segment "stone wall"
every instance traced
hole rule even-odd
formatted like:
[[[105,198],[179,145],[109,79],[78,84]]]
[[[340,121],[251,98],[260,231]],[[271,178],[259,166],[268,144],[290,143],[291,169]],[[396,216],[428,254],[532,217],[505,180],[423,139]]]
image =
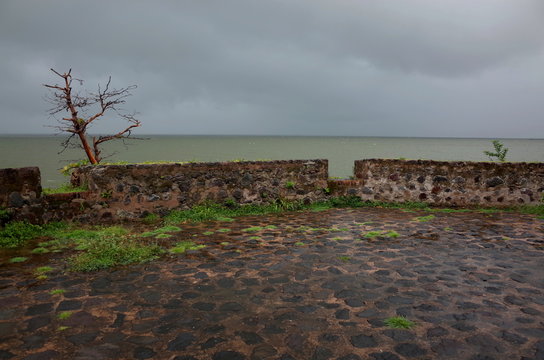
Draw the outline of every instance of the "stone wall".
[[[345,194],[350,191],[364,200],[373,200],[389,202],[419,201],[442,206],[510,206],[528,204],[542,204],[544,192],[544,163],[506,163],[484,162],[459,162],[420,160],[402,160],[369,159],[355,161],[354,174],[359,183],[343,189]]]
[[[15,220],[27,220],[37,223],[59,220],[100,221],[139,218],[149,213],[164,214],[173,209],[185,209],[207,201],[221,203],[258,204],[271,202],[281,199],[311,202],[337,196],[357,196],[364,200],[391,202],[426,202],[433,205],[453,207],[534,205],[543,203],[544,189],[544,163],[440,162],[442,161],[370,159],[355,161],[354,180],[328,180],[328,160],[306,160],[255,162],[124,165],[89,166],[76,169],[72,175],[73,185],[85,184],[90,188],[87,192],[47,195],[42,195],[39,168],[0,169],[0,208],[7,209]]]
[[[89,188],[87,199],[96,203],[105,202],[108,207],[103,209],[94,206],[96,210],[115,216],[131,217],[150,212],[162,214],[172,209],[186,209],[206,201],[219,203],[232,202],[242,204],[256,204],[272,202],[279,199],[298,200],[310,202],[325,198],[324,190],[327,186],[328,168],[328,160],[291,160],[283,161],[238,162],[214,163],[109,165],[101,166],[87,166],[75,170],[72,175],[72,181],[74,185],[86,184]]]
[[[39,167],[25,167],[23,168],[10,168],[0,169],[0,207],[6,208],[11,207],[15,207],[16,208],[33,203],[40,197],[42,192],[40,172]]]

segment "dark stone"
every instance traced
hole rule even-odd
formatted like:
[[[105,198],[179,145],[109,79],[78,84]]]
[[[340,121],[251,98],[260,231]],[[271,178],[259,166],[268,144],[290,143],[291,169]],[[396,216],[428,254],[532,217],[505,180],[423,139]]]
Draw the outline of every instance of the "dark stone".
[[[352,336],[350,341],[352,345],[358,348],[364,348],[373,347],[377,346],[377,343],[373,336],[369,336],[362,334],[358,335]]]
[[[449,339],[442,339],[437,343],[432,345],[432,350],[438,354],[440,358],[445,357],[449,357],[458,355],[458,348],[462,348],[463,344],[457,340]]]
[[[267,344],[263,344],[256,346],[253,350],[250,359],[253,360],[257,360],[266,359],[277,354],[277,350],[272,346]]]
[[[78,310],[82,308],[82,302],[77,300],[65,300],[61,302],[60,302],[57,308],[57,311]]]
[[[152,349],[145,347],[137,347],[134,351],[133,355],[135,359],[146,359],[154,357],[156,354]]]
[[[528,339],[517,334],[506,331],[502,331],[501,336],[501,338],[513,344],[520,345],[525,343],[529,340]]]
[[[0,360],[7,360],[13,358],[15,355],[9,351],[5,350],[0,350]]]
[[[420,183],[424,183],[425,181],[425,176],[419,176],[417,179],[418,182]]]
[[[408,357],[417,357],[425,355],[427,352],[426,350],[420,347],[416,344],[410,343],[401,343],[394,347],[395,351],[401,355]]]
[[[244,355],[238,352],[234,351],[221,351],[216,353],[215,353],[212,358],[214,360],[245,360],[246,358]]]
[[[502,178],[498,177],[493,177],[486,180],[486,185],[489,187],[495,187],[504,184],[504,180]]]
[[[433,182],[439,182],[437,183],[443,182],[447,182],[449,181],[447,177],[438,175],[433,178]]]
[[[214,309],[215,308],[215,304],[214,303],[198,302],[194,304],[193,303],[192,307],[199,310],[206,311],[210,311]]]
[[[331,358],[332,354],[333,354],[331,350],[323,347],[317,347],[314,352],[311,358],[311,360],[327,360]]]
[[[427,330],[427,337],[441,337],[449,334],[449,332],[445,329],[439,326],[437,327],[431,328]]]
[[[52,311],[53,309],[53,303],[44,303],[40,304],[34,305],[28,308],[25,314],[27,316],[41,315]]]
[[[173,340],[168,343],[167,349],[171,351],[177,351],[184,350],[196,340],[196,338],[190,333],[181,333]]]
[[[39,335],[32,335],[28,336],[23,339],[24,343],[23,348],[28,349],[32,349],[41,348],[44,344],[46,340],[46,337]]]
[[[42,352],[31,354],[23,358],[23,360],[49,360],[54,359],[60,356],[60,355],[57,351],[51,350],[47,350]]]
[[[381,332],[385,335],[391,338],[396,341],[409,341],[414,339],[415,337],[416,336],[412,333],[406,330],[398,329],[388,329]]]
[[[40,316],[29,319],[27,322],[27,327],[26,331],[33,332],[38,329],[47,325],[51,322],[51,320],[49,316]]]
[[[98,332],[90,332],[88,333],[81,333],[73,335],[66,337],[67,340],[75,345],[79,345],[89,343],[93,341],[98,336]]]
[[[217,337],[213,337],[209,339],[206,342],[201,345],[201,349],[208,349],[214,347],[218,344],[226,341],[225,339]]]
[[[248,345],[252,345],[259,344],[263,342],[263,338],[256,333],[252,332],[242,331],[236,331],[235,333],[236,335],[241,337],[244,342]]]
[[[343,320],[349,319],[350,315],[348,314],[351,312],[347,309],[340,309],[342,310],[337,310],[335,313],[335,317],[338,319],[345,319]]]
[[[19,192],[13,192],[9,194],[9,206],[12,207],[18,208],[23,206],[25,204],[25,200],[24,199]]]
[[[239,303],[233,302],[227,302],[229,303],[225,303],[220,306],[219,311],[226,312],[238,312],[244,309],[243,308]]]
[[[400,360],[400,359],[397,355],[390,352],[384,351],[386,352],[372,353],[370,355],[371,357],[376,360]]]
[[[363,187],[362,189],[362,193],[366,195],[370,195],[374,194],[374,191],[371,189],[367,187]]]

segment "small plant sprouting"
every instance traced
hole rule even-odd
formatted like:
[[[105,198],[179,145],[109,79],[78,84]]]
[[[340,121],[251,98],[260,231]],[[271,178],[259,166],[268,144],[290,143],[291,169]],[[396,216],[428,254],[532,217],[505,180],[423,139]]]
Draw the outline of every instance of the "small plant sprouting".
[[[294,189],[296,184],[294,183],[296,182],[291,181],[287,181],[285,184],[285,188],[288,189]]]
[[[384,320],[384,323],[389,327],[399,329],[409,329],[413,328],[416,324],[402,316],[398,316],[394,317],[391,317]]]
[[[54,289],[49,292],[50,295],[55,295],[62,294],[66,292],[66,290],[62,289]]]
[[[414,218],[415,221],[422,222],[427,222],[432,220],[436,217],[433,215],[429,215],[427,216],[423,216]]]
[[[491,161],[495,159],[501,162],[505,162],[506,155],[509,149],[505,147],[504,146],[499,140],[493,140],[492,143],[494,148],[494,152],[488,151],[484,151],[484,154],[488,156]]]
[[[214,231],[206,231],[202,233],[204,234],[203,235],[207,236],[215,234],[214,233]]]
[[[64,331],[70,328],[69,326],[59,326],[57,330],[60,331]]]
[[[65,320],[69,318],[70,316],[71,318],[72,313],[69,311],[66,311],[59,313],[57,316],[58,319],[61,320]]]
[[[338,259],[345,263],[349,262],[352,259],[348,256],[338,256]]]
[[[14,257],[9,260],[10,263],[18,263],[26,261],[29,258],[25,257]]]
[[[206,245],[198,245],[191,241],[184,241],[177,243],[174,247],[170,249],[170,252],[176,254],[180,254],[184,253],[188,250],[198,250],[206,247]]]
[[[303,246],[304,244],[305,243],[298,241],[300,242],[295,242],[294,245],[297,246]]]

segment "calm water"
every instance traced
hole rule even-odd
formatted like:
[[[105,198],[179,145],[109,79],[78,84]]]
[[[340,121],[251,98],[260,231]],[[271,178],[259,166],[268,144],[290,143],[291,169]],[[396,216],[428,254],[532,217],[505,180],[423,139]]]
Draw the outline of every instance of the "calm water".
[[[239,136],[150,136],[149,140],[134,141],[126,148],[120,143],[105,145],[103,153],[115,153],[108,161],[123,161],[136,162],[161,160],[166,161],[222,161],[238,159],[254,160],[263,159],[329,159],[329,176],[340,177],[348,177],[352,175],[353,161],[357,159],[374,158],[395,158],[449,160],[489,160],[483,154],[483,150],[492,150],[491,141],[487,139],[402,138],[328,137]],[[67,179],[59,173],[58,169],[69,163],[83,158],[83,150],[71,149],[59,154],[62,137],[46,136],[1,136],[0,141],[0,168],[31,166],[39,166],[42,174],[42,184],[46,187],[55,187]],[[510,149],[506,158],[510,161],[544,161],[544,140],[506,139],[501,141]]]

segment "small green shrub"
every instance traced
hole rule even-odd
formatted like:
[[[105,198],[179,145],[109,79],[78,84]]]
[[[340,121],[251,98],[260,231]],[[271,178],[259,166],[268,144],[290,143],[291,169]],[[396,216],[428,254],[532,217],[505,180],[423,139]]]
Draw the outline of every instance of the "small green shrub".
[[[176,244],[175,247],[171,248],[170,251],[171,253],[178,254],[184,253],[188,250],[197,250],[207,247],[204,245],[198,245],[191,241],[183,241]]]
[[[498,140],[493,140],[492,143],[494,148],[494,152],[488,151],[484,151],[484,154],[488,156],[491,161],[494,161],[495,157],[498,161],[502,162],[505,162],[506,156],[507,153],[509,149],[504,147],[504,145]]]
[[[63,184],[56,188],[45,188],[43,189],[43,193],[47,195],[51,194],[68,193],[80,192],[84,192],[89,190],[87,186],[76,186],[78,187],[73,186],[69,183],[65,183],[67,184]]]
[[[6,224],[2,230],[0,230],[0,248],[14,248],[22,246],[26,241],[34,238],[42,234],[43,228],[37,225],[30,224],[26,222],[16,221],[18,222],[11,222]]]
[[[433,215],[429,215],[427,216],[423,216],[414,218],[415,221],[422,222],[427,222],[432,220],[436,217]]]
[[[156,245],[145,245],[138,242],[133,237],[125,236],[102,236],[91,239],[80,240],[80,247],[83,251],[69,259],[70,269],[74,271],[93,271],[120,265],[145,262],[150,261],[157,258],[162,251],[160,247]]]
[[[65,320],[71,317],[72,313],[73,312],[67,311],[65,311],[58,314],[57,317],[60,320]]]
[[[54,289],[49,292],[50,295],[54,295],[63,294],[67,291],[63,289]]]
[[[415,323],[401,316],[397,316],[395,317],[391,317],[384,320],[384,323],[388,326],[392,328],[401,329],[410,329],[414,327]]]

